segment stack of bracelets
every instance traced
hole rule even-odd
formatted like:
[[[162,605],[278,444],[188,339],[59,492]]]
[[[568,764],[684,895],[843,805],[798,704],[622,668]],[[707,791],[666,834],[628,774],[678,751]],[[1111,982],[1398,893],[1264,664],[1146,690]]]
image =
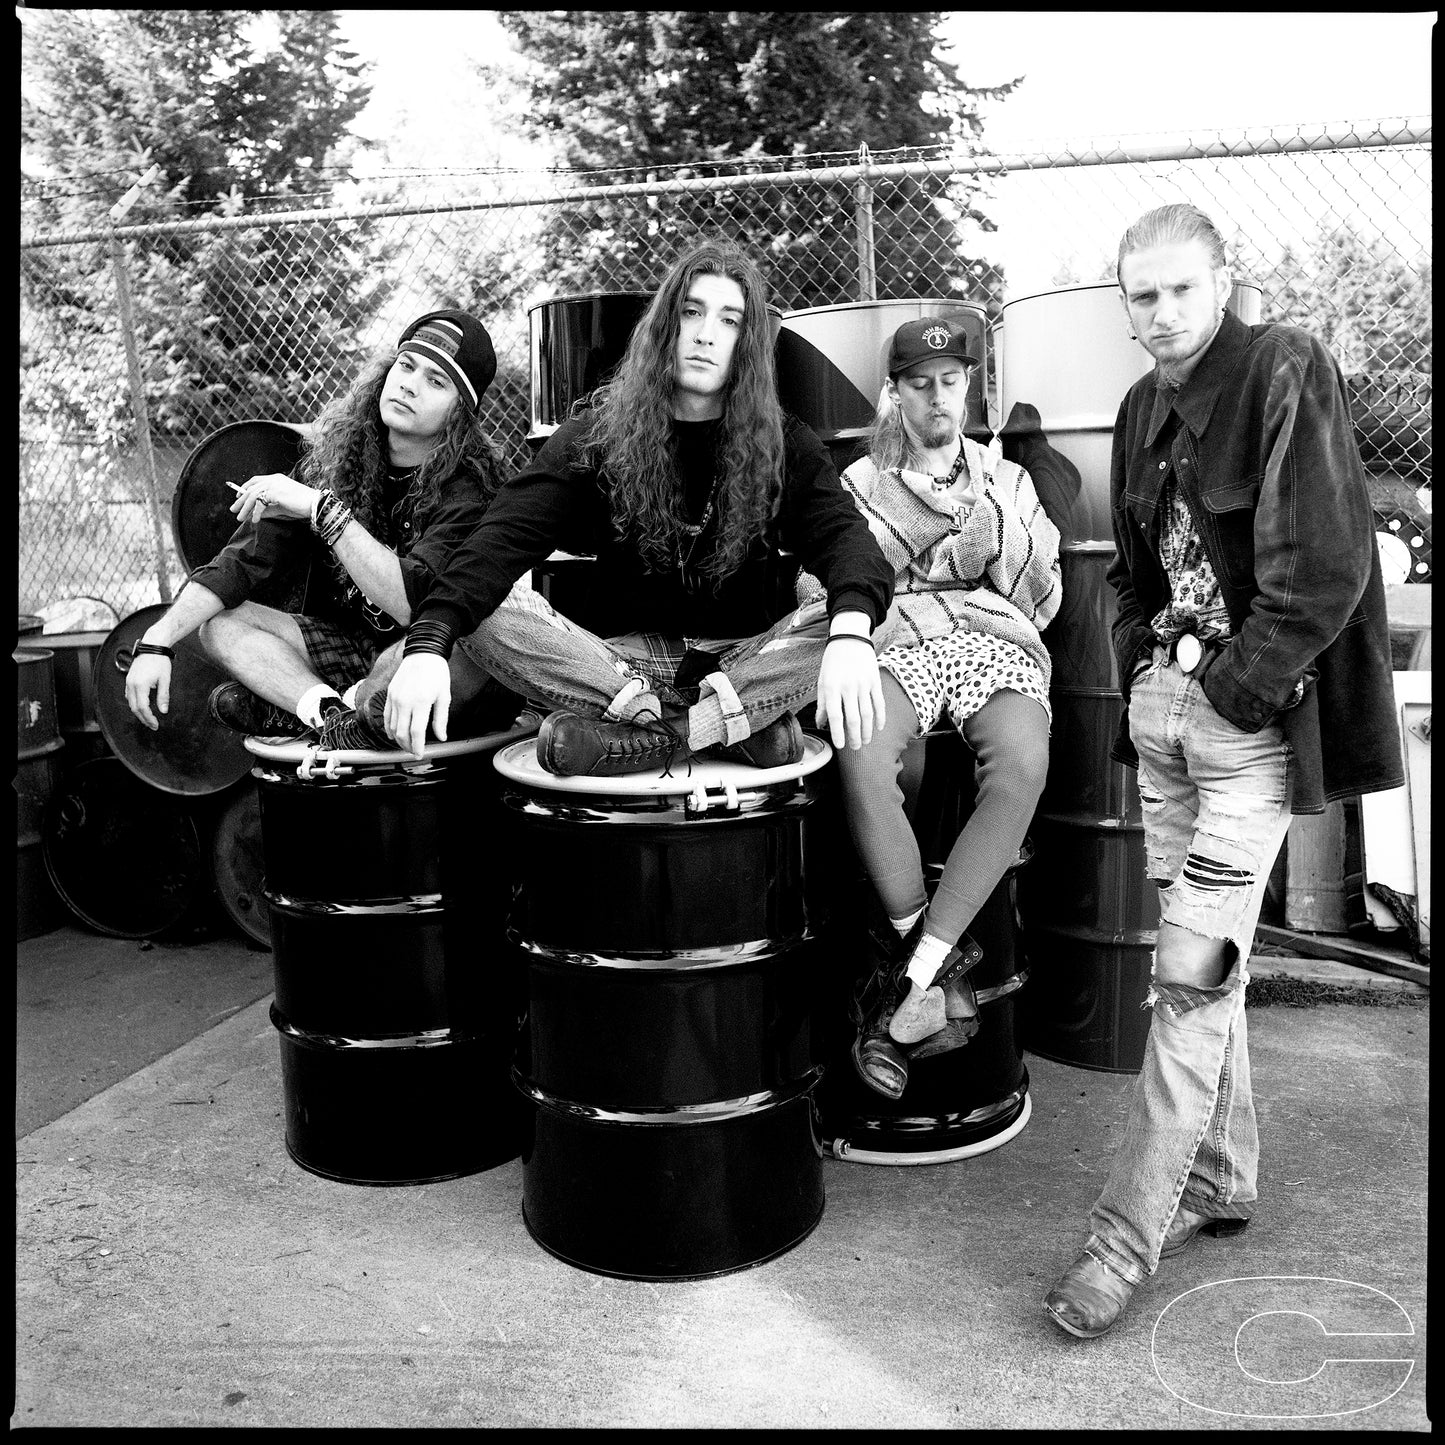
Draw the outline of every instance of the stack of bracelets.
[[[312,511],[311,528],[328,548],[334,547],[347,526],[353,519],[353,513],[329,488],[320,491]]]

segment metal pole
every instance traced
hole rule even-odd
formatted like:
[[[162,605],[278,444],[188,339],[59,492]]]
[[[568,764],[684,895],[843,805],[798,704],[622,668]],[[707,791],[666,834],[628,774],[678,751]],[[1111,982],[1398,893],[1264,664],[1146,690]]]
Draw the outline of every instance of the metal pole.
[[[160,507],[158,477],[150,433],[140,360],[135,334],[133,305],[123,247],[113,230],[109,237],[109,247],[116,283],[122,334],[127,362],[129,397],[143,463],[143,480],[155,551],[156,573],[161,601],[169,603],[172,599],[166,563],[166,545]],[[146,185],[159,173],[159,166],[153,165],[110,210],[109,218],[113,224],[123,218]]]
[[[859,301],[876,300],[876,278],[873,217],[873,187],[868,177],[869,165],[869,153],[867,144],[859,146],[859,161],[864,173],[857,180],[854,188],[856,243],[858,262]]]

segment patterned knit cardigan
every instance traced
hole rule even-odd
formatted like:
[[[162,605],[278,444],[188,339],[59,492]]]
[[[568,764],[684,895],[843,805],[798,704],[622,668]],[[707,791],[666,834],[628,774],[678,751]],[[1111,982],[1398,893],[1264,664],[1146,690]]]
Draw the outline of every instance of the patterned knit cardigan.
[[[1051,677],[1051,661],[1039,634],[1057,612],[1062,598],[1058,531],[1042,509],[1027,471],[967,438],[962,438],[970,489],[976,500],[956,531],[953,507],[945,499],[935,503],[922,476],[915,479],[918,491],[909,488],[898,471],[880,473],[869,457],[854,462],[841,477],[895,573],[895,599],[881,629],[889,646],[911,646],[961,630],[989,633],[1019,645],[1039,667],[1046,687]],[[804,572],[796,585],[800,602],[815,600],[824,592],[818,580]]]

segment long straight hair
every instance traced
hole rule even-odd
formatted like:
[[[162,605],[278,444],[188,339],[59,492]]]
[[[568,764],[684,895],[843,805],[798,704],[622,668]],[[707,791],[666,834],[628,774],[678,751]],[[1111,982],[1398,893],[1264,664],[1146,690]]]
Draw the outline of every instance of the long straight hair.
[[[670,566],[687,520],[673,434],[674,369],[683,307],[693,280],[705,274],[731,278],[744,295],[744,310],[725,395],[720,446],[716,542],[700,570],[716,584],[738,568],[757,539],[764,535],[781,502],[784,467],[784,421],[776,390],[774,355],[764,282],[756,264],[739,246],[710,239],[675,261],[635,328],[613,378],[594,392],[590,402],[593,418],[584,447],[585,463],[602,471],[609,489],[612,525],[619,538],[632,538],[649,570],[664,570]]]

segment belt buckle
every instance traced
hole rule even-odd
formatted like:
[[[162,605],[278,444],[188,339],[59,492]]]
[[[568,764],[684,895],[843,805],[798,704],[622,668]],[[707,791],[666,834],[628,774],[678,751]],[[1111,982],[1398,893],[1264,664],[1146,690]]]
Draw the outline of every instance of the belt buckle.
[[[1175,642],[1175,658],[1181,670],[1187,674],[1193,672],[1201,660],[1203,649],[1198,637],[1192,633],[1184,633]]]

